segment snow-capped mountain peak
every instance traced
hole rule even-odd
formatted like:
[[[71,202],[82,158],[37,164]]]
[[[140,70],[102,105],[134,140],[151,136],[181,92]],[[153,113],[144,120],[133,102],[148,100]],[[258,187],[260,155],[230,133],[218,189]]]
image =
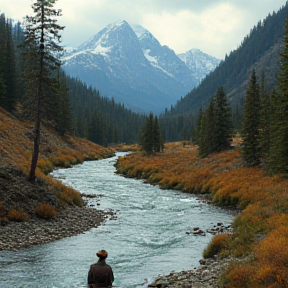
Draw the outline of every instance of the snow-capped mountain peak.
[[[199,49],[193,48],[185,53],[179,54],[178,55],[178,56],[189,68],[192,72],[192,75],[196,77],[197,78],[199,82],[208,74],[214,70],[219,64],[221,60],[207,54],[203,52]]]
[[[77,48],[65,54],[63,66],[67,73],[73,77],[79,78],[84,82],[99,90],[103,96],[113,97],[118,102],[123,103],[128,107],[135,111],[148,113],[151,111],[157,113],[164,111],[164,109],[176,103],[181,97],[189,92],[198,84],[198,80],[194,77],[186,64],[167,46],[162,46],[156,38],[147,30],[139,25],[130,25],[125,21],[119,21],[114,23],[110,24]]]

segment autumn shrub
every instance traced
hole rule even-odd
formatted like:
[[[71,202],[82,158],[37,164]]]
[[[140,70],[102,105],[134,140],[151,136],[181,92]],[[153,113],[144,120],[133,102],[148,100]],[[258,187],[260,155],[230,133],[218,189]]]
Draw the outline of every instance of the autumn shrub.
[[[154,173],[150,175],[149,178],[146,179],[149,181],[146,181],[152,184],[158,184],[161,180],[162,179],[161,175],[158,174],[160,173]]]
[[[206,258],[211,258],[216,255],[228,249],[229,245],[229,240],[230,242],[231,235],[227,234],[220,234],[214,236],[209,244],[206,248],[203,253],[203,257]]]
[[[69,187],[67,187],[62,191],[61,196],[61,198],[66,202],[69,204],[73,204],[80,207],[84,205],[84,202],[82,198],[80,193],[77,191]]]
[[[80,193],[74,189],[70,187],[66,186],[61,182],[57,180],[50,177],[47,177],[47,178],[49,185],[50,190],[53,191],[56,196],[59,200],[61,205],[65,205],[65,203],[72,205],[80,206],[84,206],[84,202],[82,198]]]
[[[53,165],[48,159],[42,159],[44,158],[40,159],[39,159],[37,163],[37,167],[45,174],[46,174],[46,175],[52,171],[54,166]]]
[[[51,205],[47,203],[43,202],[37,206],[35,210],[35,215],[36,213],[37,217],[44,219],[51,219],[55,217],[57,213],[56,212],[55,208]]]
[[[255,274],[256,269],[255,265],[252,264],[247,261],[242,261],[240,262],[235,262],[229,265],[228,269],[225,276],[222,280],[224,283],[226,288],[255,288],[257,287],[252,285],[252,280]]]
[[[288,285],[288,226],[280,226],[268,234],[266,238],[256,245],[256,257],[259,268],[256,275],[256,280],[261,283],[266,287],[273,284],[282,284]]]
[[[7,217],[10,221],[21,222],[27,221],[29,218],[28,214],[22,210],[20,209],[21,210],[17,210],[11,209],[13,210],[10,210],[7,216]]]

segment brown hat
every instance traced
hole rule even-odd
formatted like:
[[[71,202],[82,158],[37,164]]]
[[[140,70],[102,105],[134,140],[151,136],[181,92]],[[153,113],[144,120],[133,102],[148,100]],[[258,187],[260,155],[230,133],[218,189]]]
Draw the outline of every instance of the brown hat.
[[[103,259],[104,257],[104,259],[108,257],[108,254],[105,250],[101,250],[96,253],[96,254],[98,257]]]

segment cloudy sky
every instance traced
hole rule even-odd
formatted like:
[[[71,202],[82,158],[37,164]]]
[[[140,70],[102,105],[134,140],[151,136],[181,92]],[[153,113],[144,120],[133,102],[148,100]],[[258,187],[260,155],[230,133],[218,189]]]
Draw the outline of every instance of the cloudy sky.
[[[59,24],[66,26],[65,30],[62,35],[64,45],[76,47],[86,41],[109,24],[121,20],[125,20],[131,24],[139,24],[150,31],[163,45],[167,45],[177,53],[185,52],[192,48],[199,48],[204,52],[219,58],[224,58],[226,54],[238,47],[243,39],[249,32],[251,28],[270,13],[276,12],[285,4],[287,0],[83,0],[79,1],[67,0],[58,0],[55,7],[62,9],[63,16],[59,18]],[[0,11],[4,12],[8,18],[22,20],[25,15],[31,15],[33,0],[0,0]]]

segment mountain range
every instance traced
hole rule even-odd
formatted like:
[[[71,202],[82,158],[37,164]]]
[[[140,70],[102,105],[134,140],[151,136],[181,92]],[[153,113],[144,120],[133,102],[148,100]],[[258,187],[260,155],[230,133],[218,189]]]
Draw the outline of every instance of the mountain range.
[[[127,107],[133,111],[141,113],[158,113],[163,112],[164,109],[173,105],[184,95],[190,92],[208,74],[216,68],[220,60],[206,54],[197,49],[193,49],[182,54],[178,55],[171,49],[167,46],[162,46],[156,38],[147,30],[139,25],[130,25],[125,21],[119,21],[109,25],[77,48],[67,52],[63,59],[64,63],[63,67],[67,74],[73,77],[80,79],[89,86],[95,88],[100,91],[101,95],[113,98],[115,102],[122,103]]]

